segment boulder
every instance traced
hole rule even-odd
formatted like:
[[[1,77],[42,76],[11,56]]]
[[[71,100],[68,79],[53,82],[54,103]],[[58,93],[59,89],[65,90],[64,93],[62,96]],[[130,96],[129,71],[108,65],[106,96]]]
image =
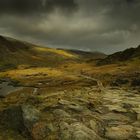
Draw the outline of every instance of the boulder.
[[[40,114],[39,110],[37,110],[34,106],[28,105],[22,105],[21,109],[22,107],[22,113],[23,121],[25,126],[28,130],[30,132],[34,124],[38,122],[40,118]]]
[[[20,133],[27,132],[31,133],[32,128],[34,125],[35,124],[39,121],[40,117],[40,112],[34,107],[30,105],[20,105],[18,106],[12,106],[8,108],[7,107],[4,111],[0,112],[0,124],[4,126],[5,126],[5,128],[11,129],[16,131]]]
[[[1,112],[0,113],[0,124],[5,126],[6,128],[15,130],[16,131],[21,132],[25,129],[24,126],[22,115],[22,111],[21,106],[12,106],[8,108],[7,108]]]

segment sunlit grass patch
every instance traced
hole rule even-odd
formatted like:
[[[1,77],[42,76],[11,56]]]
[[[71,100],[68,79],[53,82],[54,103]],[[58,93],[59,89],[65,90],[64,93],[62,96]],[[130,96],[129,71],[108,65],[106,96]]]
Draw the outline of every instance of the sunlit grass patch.
[[[5,74],[5,76],[15,78],[27,76],[39,76],[47,74],[45,75],[49,76],[56,77],[60,76],[64,74],[65,73],[61,71],[56,69],[49,68],[43,67],[45,68],[34,68],[20,69],[10,70],[5,72],[1,72],[0,75],[0,76],[4,76]]]
[[[59,55],[62,56],[72,58],[76,58],[77,56],[67,52],[63,50],[56,49],[48,48],[38,47],[33,48],[38,51],[50,53],[54,53]]]

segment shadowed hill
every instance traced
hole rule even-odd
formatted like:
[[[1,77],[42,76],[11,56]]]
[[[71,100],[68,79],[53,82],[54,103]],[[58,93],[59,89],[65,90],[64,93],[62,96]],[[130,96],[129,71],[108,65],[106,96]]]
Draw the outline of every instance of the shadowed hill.
[[[21,65],[28,67],[56,67],[66,62],[66,61],[73,62],[81,61],[89,59],[94,59],[103,58],[107,55],[101,53],[93,52],[86,52],[77,50],[73,50],[57,49],[39,46],[25,42],[14,39],[1,36],[0,37],[0,70],[11,69],[16,68]]]
[[[0,36],[0,69],[11,68],[17,67],[19,65],[39,66],[54,66],[58,65],[66,60],[73,60],[77,59],[77,56],[67,52],[63,50],[52,49],[50,48],[37,46],[32,44],[20,41],[13,39]]]
[[[137,48],[133,48],[127,49],[123,51],[115,53],[111,55],[110,55],[104,59],[99,61],[97,64],[98,65],[102,65],[113,64],[121,62],[130,61],[134,60],[135,59],[140,60],[140,44]]]
[[[106,57],[107,55],[103,53],[99,52],[91,52],[87,51],[89,52],[85,51],[72,49],[60,49],[62,48],[58,49],[59,50],[63,50],[74,55],[78,55],[78,57],[82,59],[82,58],[87,59],[102,59]]]
[[[77,55],[81,58],[88,59],[102,59],[106,57],[107,56],[103,53],[99,52],[89,52],[78,50],[66,50],[66,51],[75,55]]]

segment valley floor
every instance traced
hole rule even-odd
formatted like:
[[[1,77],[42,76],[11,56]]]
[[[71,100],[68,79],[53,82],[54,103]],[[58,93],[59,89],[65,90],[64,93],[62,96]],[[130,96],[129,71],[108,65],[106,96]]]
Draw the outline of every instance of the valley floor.
[[[42,85],[42,87],[23,87],[17,91],[10,94],[5,98],[1,98],[0,105],[0,140],[20,140],[18,139],[25,140],[31,139],[36,140],[105,140],[136,140],[140,139],[140,92],[136,90],[130,90],[117,87],[118,88],[108,87],[104,87],[101,82],[93,78],[86,76],[82,75],[80,76],[90,81],[90,86],[85,86],[75,87],[68,89],[58,89],[55,91],[49,89]]]
[[[0,36],[0,140],[139,140],[140,138],[140,52],[140,46],[136,48],[133,48],[107,56],[105,54],[99,53],[86,52],[75,50],[67,50],[42,47],[28,43]]]

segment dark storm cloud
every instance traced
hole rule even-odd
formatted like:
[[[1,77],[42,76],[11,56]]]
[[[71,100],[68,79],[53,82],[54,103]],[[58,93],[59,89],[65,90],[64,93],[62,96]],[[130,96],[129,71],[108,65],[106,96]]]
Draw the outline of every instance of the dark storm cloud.
[[[0,0],[0,12],[6,14],[4,13],[8,13],[11,14],[9,13],[22,14],[35,14],[43,12],[49,12],[55,9],[56,8],[58,8],[62,10],[71,10],[75,9],[77,5],[76,4],[74,0]]]
[[[139,16],[140,10],[140,0],[0,0],[0,32],[3,34],[30,41],[40,44],[45,44],[49,46],[55,47],[59,47],[97,51],[104,51],[108,53],[116,51],[130,47],[137,46],[140,42],[140,20]]]

